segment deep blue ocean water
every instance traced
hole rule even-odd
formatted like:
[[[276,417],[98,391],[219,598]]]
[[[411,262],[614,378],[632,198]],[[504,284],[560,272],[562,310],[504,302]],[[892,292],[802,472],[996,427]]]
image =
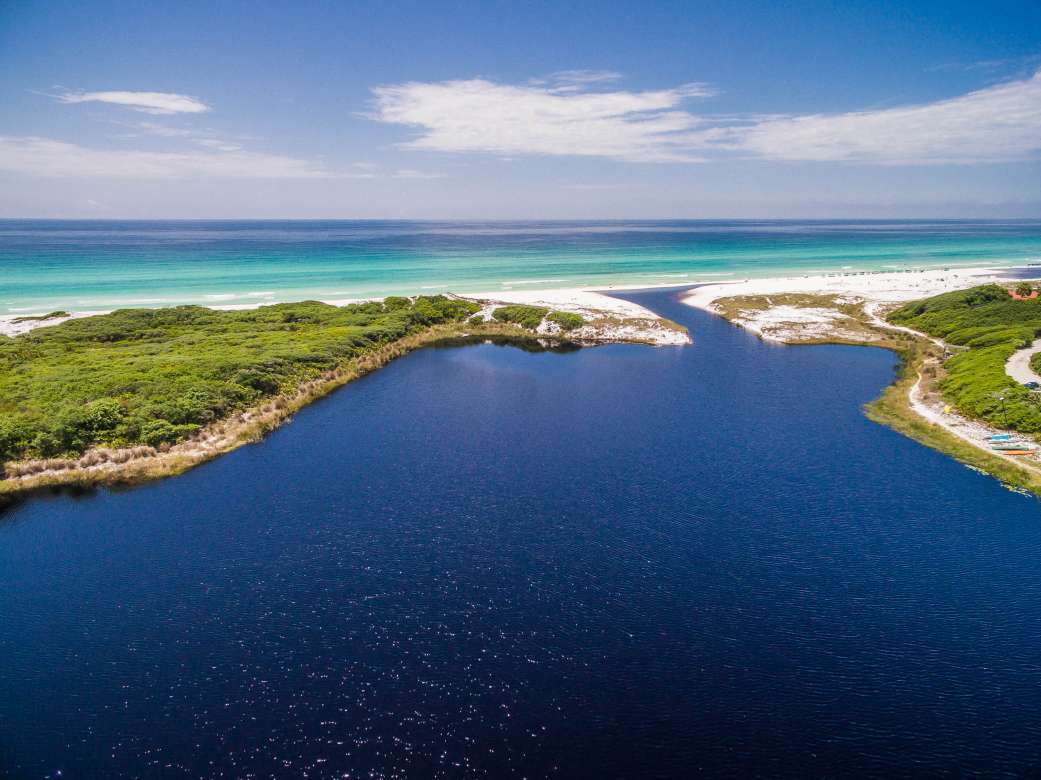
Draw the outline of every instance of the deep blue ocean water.
[[[464,293],[612,285],[648,286],[846,270],[888,270],[967,265],[1013,266],[1041,262],[1041,221],[879,221],[798,221],[418,222],[396,221],[82,221],[0,220],[0,316],[41,314],[52,311],[106,311],[125,306],[201,305],[247,305],[308,299],[336,301],[401,294]]]
[[[659,291],[629,296],[691,328],[697,343],[685,349],[616,345],[557,354],[486,345],[420,350],[310,406],[274,435],[174,479],[123,491],[35,498],[0,516],[0,775],[16,778],[122,778],[659,777],[1038,776],[1041,755],[1041,504],[866,419],[860,409],[892,379],[896,357],[875,348],[770,346]]]

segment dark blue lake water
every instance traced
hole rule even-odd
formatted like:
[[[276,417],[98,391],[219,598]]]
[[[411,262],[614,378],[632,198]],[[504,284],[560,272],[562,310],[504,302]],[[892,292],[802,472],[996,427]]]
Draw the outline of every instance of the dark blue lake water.
[[[490,345],[421,350],[315,404],[267,439],[171,480],[127,491],[35,499],[0,517],[0,772],[16,778],[163,778],[851,776],[1037,776],[1041,763],[1041,504],[865,419],[860,409],[891,380],[896,358],[882,350],[848,347],[776,347],[677,302],[674,291],[629,296],[693,328],[695,347],[609,346],[556,355]]]

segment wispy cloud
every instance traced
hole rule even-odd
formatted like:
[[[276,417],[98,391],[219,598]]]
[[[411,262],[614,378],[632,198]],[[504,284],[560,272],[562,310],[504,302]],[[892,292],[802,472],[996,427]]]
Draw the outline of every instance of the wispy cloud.
[[[374,88],[375,106],[371,119],[418,128],[420,136],[401,145],[407,149],[504,155],[556,155],[589,156],[640,162],[694,162],[733,157],[778,160],[894,164],[973,163],[1028,159],[1041,152],[1041,73],[981,89],[953,98],[909,106],[833,114],[717,116],[691,113],[680,106],[687,98],[712,96],[712,90],[700,83],[653,91],[597,91],[592,87],[608,79],[587,77],[570,82],[573,89],[561,90],[555,77],[518,86],[478,79],[429,83],[413,82]]]
[[[887,164],[971,163],[1022,160],[1041,152],[1041,70],[1032,77],[985,88],[955,98],[911,106],[841,114],[798,116],[772,119],[745,126],[717,128],[701,134],[701,139],[709,145],[751,156],[777,160],[839,161]]]
[[[432,83],[415,82],[374,88],[375,104],[371,117],[379,121],[413,126],[422,130],[419,138],[404,144],[405,148],[451,152],[482,152],[500,155],[571,155],[601,157],[633,161],[690,161],[698,158],[681,134],[695,130],[702,120],[677,108],[686,98],[710,96],[711,90],[703,84],[688,84],[669,89],[640,92],[616,91],[591,91],[576,84],[574,91],[561,91],[553,84],[505,85],[481,79]]]
[[[392,178],[401,179],[436,179],[445,178],[445,174],[436,172],[432,172],[413,169],[400,169],[395,171],[391,174]]]
[[[563,93],[579,91],[589,85],[600,84],[622,80],[622,74],[614,71],[596,70],[566,70],[555,72],[546,77],[529,80],[529,84],[537,86],[546,86],[548,91],[554,93]]]
[[[940,63],[926,68],[926,70],[932,72],[955,71],[963,72],[980,71],[991,71],[1006,67],[1010,65],[1018,62],[1018,60],[1010,59],[993,59],[991,60],[983,60],[968,62],[952,62]]]
[[[122,106],[133,110],[156,115],[167,115],[183,113],[195,114],[210,111],[210,107],[199,99],[182,94],[158,92],[124,91],[95,91],[91,92],[67,92],[52,96],[60,102],[70,104],[97,102]]]
[[[442,173],[412,169],[385,169],[375,163],[355,162],[338,169],[332,169],[313,161],[290,156],[250,151],[237,144],[218,139],[199,138],[189,135],[188,142],[202,148],[189,147],[181,151],[152,151],[137,149],[99,149],[44,137],[0,137],[0,171],[47,178],[180,179],[338,179],[360,180],[389,179],[416,180],[445,178]]]
[[[302,179],[327,178],[337,175],[310,161],[288,156],[246,151],[240,148],[179,151],[150,151],[126,149],[99,149],[42,137],[0,137],[0,170],[42,177],[77,177],[135,179],[220,178],[259,179]]]

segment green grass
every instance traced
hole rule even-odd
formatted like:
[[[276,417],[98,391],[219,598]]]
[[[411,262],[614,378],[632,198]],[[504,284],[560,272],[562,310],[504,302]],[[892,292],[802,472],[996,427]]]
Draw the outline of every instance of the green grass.
[[[1013,353],[1032,342],[1041,332],[1041,300],[1018,301],[1011,298],[1002,286],[987,285],[966,290],[947,293],[907,304],[888,315],[891,322],[921,331],[968,349],[951,357],[944,365],[946,375],[940,382],[940,390],[963,414],[981,419],[995,426],[1031,433],[1041,432],[1041,396],[1018,384],[1005,373],[1005,363]]]
[[[478,304],[432,295],[415,299],[390,298],[383,302],[336,307],[316,302],[273,305],[247,311],[220,311],[191,306],[152,310],[136,309],[72,320],[13,338],[0,337],[0,461],[77,456],[96,444],[109,447],[170,444],[183,440],[205,426],[315,379],[349,361],[432,326],[463,321],[479,310]]]

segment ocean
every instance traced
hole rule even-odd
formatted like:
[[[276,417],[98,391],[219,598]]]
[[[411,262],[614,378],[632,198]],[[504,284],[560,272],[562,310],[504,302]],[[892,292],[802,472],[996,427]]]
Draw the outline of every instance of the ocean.
[[[343,778],[1032,777],[1041,763],[1041,504],[865,418],[862,410],[894,377],[896,355],[866,346],[776,346],[680,302],[675,289],[625,295],[692,329],[691,347],[606,346],[567,352],[540,352],[487,344],[419,350],[313,404],[271,435],[178,477],[130,489],[38,496],[0,515],[0,774],[13,778]]]
[[[655,221],[625,222],[171,221],[167,222],[0,220],[0,316],[25,316],[60,310],[79,312],[186,304],[238,306],[309,299],[339,301],[399,294],[463,293],[572,287],[651,286],[843,270],[884,270],[989,264],[1007,266],[1041,263],[1041,221]]]

